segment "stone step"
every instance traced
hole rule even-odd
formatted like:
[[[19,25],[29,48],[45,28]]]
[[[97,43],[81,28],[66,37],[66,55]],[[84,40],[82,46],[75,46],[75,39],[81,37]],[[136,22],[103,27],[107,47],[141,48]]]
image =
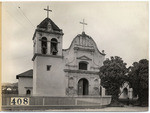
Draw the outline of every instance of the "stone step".
[[[61,106],[56,105],[52,106],[53,105],[49,106],[35,106],[37,105],[31,106],[32,105],[28,106],[2,106],[2,111],[37,111],[35,110],[39,111],[43,111],[44,109],[44,111],[49,110],[50,111],[52,109],[100,109],[105,107],[107,106],[103,106],[97,105],[98,106],[94,105],[96,106],[87,105],[83,106],[84,105],[80,106],[82,105],[77,105],[73,106],[71,105],[65,106],[61,105]]]

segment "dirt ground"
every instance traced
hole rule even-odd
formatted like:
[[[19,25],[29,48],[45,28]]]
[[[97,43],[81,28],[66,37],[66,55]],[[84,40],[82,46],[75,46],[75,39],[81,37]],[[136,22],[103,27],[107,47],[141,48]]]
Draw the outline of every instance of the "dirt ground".
[[[65,109],[61,110],[63,109],[55,110],[45,110],[49,112],[51,112],[49,111],[54,112],[115,112],[113,111],[122,112],[143,112],[148,111],[148,107],[134,107],[126,106],[124,107],[107,107],[99,109],[67,109],[63,110]]]

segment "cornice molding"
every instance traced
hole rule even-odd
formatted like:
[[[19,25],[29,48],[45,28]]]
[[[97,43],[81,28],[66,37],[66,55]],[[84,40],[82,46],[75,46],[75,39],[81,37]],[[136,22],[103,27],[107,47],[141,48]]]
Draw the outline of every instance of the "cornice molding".
[[[64,33],[63,32],[53,31],[49,31],[41,29],[36,29],[33,36],[32,40],[34,40],[35,36],[36,36],[36,32],[40,32],[52,34],[64,35]]]
[[[63,58],[63,56],[57,55],[49,55],[43,54],[35,53],[32,59],[32,61],[34,61],[37,55],[38,56],[48,57],[59,58]]]
[[[65,35],[64,34],[63,32],[53,31],[49,31],[41,29],[36,29],[36,31],[41,32],[53,34]]]
[[[74,70],[68,69],[64,69],[64,72],[73,73],[79,73],[90,74],[94,74],[98,75],[100,73],[96,71],[92,71],[82,70]]]
[[[74,50],[87,51],[94,52],[96,50],[88,48],[75,47],[74,46]]]
[[[84,55],[80,57],[77,57],[77,59],[84,60],[88,60],[90,61],[93,60],[88,57]]]

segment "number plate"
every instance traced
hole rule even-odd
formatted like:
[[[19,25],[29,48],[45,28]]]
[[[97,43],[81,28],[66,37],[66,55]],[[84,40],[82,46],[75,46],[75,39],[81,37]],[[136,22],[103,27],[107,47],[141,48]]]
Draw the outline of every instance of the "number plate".
[[[29,105],[29,98],[25,97],[11,97],[11,101],[10,105]]]

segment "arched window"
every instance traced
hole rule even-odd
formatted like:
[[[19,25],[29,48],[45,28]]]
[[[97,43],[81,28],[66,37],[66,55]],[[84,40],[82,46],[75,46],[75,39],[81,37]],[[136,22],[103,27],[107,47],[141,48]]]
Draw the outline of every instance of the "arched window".
[[[129,89],[125,88],[124,87],[122,97],[127,99],[128,97],[128,90]]]
[[[42,47],[41,51],[42,49],[42,54],[46,54],[47,52],[47,38],[45,37],[43,37],[41,41],[41,49]]]
[[[51,51],[52,55],[56,55],[58,51],[57,46],[58,42],[57,39],[53,38],[51,40]]]
[[[27,95],[30,95],[31,93],[32,92],[28,89],[26,92]]]
[[[80,63],[79,61],[79,70],[87,70],[88,63],[86,62],[81,61]]]

